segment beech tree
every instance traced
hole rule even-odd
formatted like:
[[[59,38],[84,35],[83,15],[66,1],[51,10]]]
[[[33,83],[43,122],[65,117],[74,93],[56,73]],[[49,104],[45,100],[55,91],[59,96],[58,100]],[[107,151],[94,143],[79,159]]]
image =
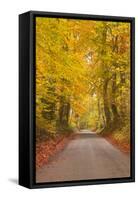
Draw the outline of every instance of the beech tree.
[[[36,20],[36,125],[38,129],[43,129],[50,135],[63,133],[76,128],[88,128],[104,134],[110,133],[113,131],[123,129],[121,133],[122,134],[126,133],[129,138],[130,110],[130,24],[126,22],[115,22],[86,20],[80,20],[53,18],[41,18],[37,17]]]

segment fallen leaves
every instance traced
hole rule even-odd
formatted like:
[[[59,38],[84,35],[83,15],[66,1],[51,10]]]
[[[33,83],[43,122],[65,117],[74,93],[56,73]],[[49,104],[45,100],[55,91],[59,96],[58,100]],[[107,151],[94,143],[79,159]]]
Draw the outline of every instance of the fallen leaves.
[[[123,152],[126,153],[130,153],[130,142],[123,140],[117,140],[114,136],[114,134],[109,134],[104,137],[112,144],[118,148]]]
[[[36,167],[37,169],[44,165],[45,164],[47,164],[51,156],[55,155],[58,152],[64,149],[65,145],[67,145],[68,141],[74,137],[73,135],[60,135],[54,139],[50,139],[48,140],[42,141],[36,144]]]

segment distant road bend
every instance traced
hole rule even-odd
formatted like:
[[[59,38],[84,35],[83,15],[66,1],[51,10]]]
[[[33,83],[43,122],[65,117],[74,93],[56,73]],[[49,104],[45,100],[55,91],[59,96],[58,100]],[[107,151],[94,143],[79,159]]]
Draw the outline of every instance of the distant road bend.
[[[36,182],[44,182],[67,181],[75,180],[98,179],[111,178],[130,177],[130,156],[123,153],[103,138],[88,130],[83,130],[78,133],[79,136],[74,139],[72,139],[64,149],[64,150],[58,153],[51,158],[49,163],[37,170],[36,175]]]

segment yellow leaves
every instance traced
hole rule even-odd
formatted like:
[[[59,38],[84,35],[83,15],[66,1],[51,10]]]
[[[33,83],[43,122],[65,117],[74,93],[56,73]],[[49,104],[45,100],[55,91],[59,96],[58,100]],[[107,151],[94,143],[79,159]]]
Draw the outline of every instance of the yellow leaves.
[[[129,55],[130,55],[129,49],[130,45],[130,24],[128,23],[85,20],[79,20],[55,18],[49,18],[37,17],[36,20],[36,104],[37,102],[36,111],[36,116],[42,126],[44,126],[50,129],[54,128],[55,124],[54,122],[59,121],[59,111],[61,104],[61,99],[63,99],[63,103],[71,105],[72,113],[75,122],[77,116],[84,118],[90,123],[92,117],[96,119],[94,123],[97,123],[98,118],[97,107],[97,99],[103,95],[103,85],[104,79],[112,77],[113,73],[119,73],[125,70],[125,73],[129,73],[130,61]],[[53,105],[56,117],[55,121],[48,122],[42,115],[42,111],[51,112],[52,113],[51,105]],[[89,112],[94,114],[85,116]],[[45,98],[45,102],[40,101]],[[95,113],[92,109],[96,109]],[[48,123],[52,123],[51,127]],[[91,55],[89,59],[87,57]]]

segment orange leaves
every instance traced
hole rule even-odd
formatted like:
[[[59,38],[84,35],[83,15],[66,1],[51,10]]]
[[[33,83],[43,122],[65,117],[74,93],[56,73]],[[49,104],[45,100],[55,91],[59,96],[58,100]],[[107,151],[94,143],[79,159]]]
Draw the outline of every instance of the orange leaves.
[[[120,140],[116,139],[113,134],[110,134],[104,137],[112,144],[119,148],[122,152],[127,153],[131,152],[130,151],[130,142],[126,141],[124,140],[126,139]]]
[[[127,105],[127,101],[129,94],[128,92],[130,83],[129,77],[130,69],[130,24],[126,23],[106,21],[82,20],[77,19],[45,18],[37,17],[36,20],[36,120],[39,127],[43,128],[47,131],[56,133],[61,124],[59,124],[66,120],[60,120],[66,118],[69,122],[68,126],[78,127],[78,120],[87,121],[91,128],[95,123],[94,127],[101,127],[105,123],[104,98],[104,90],[105,80],[109,80],[107,91],[108,107],[111,108],[112,90],[112,78],[113,74],[116,74],[116,88],[116,106],[121,110],[122,105],[119,99],[121,90],[126,91],[123,95]],[[125,78],[125,84],[121,86],[122,73]],[[66,105],[69,105],[68,110]]]
[[[71,135],[69,136],[58,136],[55,140],[51,139],[47,141],[39,142],[36,144],[36,168],[38,168],[42,166],[48,162],[50,157],[52,156],[59,151],[63,149],[68,142],[72,137]]]

